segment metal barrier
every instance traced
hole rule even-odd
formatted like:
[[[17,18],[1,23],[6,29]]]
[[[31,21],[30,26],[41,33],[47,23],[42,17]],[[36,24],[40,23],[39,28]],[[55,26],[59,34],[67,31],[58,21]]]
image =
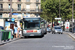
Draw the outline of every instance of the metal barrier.
[[[2,37],[2,32],[0,28],[0,44],[2,44],[2,39],[1,41]]]
[[[12,31],[10,30],[0,30],[0,43],[1,45],[3,40],[5,42],[11,40],[12,36]]]

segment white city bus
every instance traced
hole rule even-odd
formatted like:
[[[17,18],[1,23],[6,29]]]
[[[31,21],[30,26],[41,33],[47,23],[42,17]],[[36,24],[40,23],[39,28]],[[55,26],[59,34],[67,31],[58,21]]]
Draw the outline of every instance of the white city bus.
[[[31,16],[31,18],[25,17],[27,18],[23,18],[20,22],[20,23],[22,26],[21,25],[22,31],[22,36],[26,37],[31,36],[38,36],[43,37],[44,35],[44,33],[45,35],[47,31],[46,28],[46,21],[41,19],[40,17],[36,17],[32,18]]]

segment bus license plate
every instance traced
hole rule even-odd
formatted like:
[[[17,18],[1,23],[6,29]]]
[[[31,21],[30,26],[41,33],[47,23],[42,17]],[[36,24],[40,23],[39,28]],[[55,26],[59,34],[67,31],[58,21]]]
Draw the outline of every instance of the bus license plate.
[[[34,36],[34,34],[30,34],[30,36]]]

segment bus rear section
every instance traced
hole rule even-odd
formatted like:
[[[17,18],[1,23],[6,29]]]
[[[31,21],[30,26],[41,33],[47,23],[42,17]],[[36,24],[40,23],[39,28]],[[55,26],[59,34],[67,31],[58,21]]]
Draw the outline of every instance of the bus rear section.
[[[40,27],[40,23],[41,19],[39,18],[24,18],[23,21],[23,34],[21,35],[26,36],[43,36],[43,35],[42,31]]]
[[[41,20],[41,28],[44,34],[47,34],[47,24],[45,20]]]

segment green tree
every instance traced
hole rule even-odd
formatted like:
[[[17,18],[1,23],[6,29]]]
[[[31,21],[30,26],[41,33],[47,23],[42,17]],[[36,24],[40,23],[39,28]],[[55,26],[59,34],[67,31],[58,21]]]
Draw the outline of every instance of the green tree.
[[[45,18],[47,21],[51,21],[52,17],[54,20],[55,17],[59,17],[59,0],[42,0],[41,6],[43,11],[41,17]],[[72,0],[61,0],[60,4],[61,6],[60,7],[60,11],[61,13],[60,14],[62,19],[71,19],[72,17]],[[75,14],[75,9],[74,12]],[[75,3],[75,2],[74,1],[74,3]],[[75,15],[74,14],[74,16],[75,16]]]

